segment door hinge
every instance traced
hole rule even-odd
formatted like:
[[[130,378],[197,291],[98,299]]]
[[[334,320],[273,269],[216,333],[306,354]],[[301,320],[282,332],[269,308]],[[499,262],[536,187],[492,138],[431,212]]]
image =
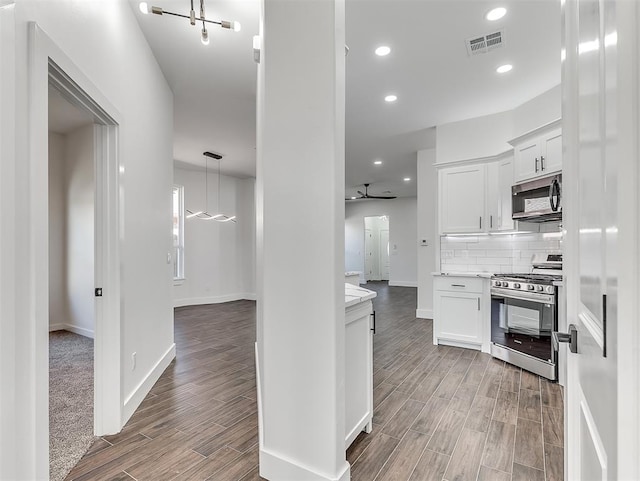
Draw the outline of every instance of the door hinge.
[[[369,330],[373,331],[373,334],[376,334],[376,314],[375,310],[371,313],[373,320],[373,327]]]
[[[102,297],[103,295],[103,289],[101,288],[95,288],[95,297]]]

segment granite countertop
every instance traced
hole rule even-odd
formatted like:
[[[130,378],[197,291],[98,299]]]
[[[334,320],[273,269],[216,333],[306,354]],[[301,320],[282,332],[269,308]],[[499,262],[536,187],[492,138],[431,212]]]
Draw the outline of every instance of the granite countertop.
[[[485,272],[432,272],[432,276],[443,276],[466,277],[476,277],[490,279],[493,275],[493,273]]]
[[[365,301],[375,298],[378,294],[376,292],[351,284],[345,282],[345,308],[353,306]]]

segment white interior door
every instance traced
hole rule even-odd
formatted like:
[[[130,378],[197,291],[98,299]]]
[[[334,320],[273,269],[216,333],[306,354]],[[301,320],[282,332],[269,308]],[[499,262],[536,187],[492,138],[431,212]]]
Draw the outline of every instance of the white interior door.
[[[380,231],[379,240],[379,251],[380,279],[382,280],[389,280],[390,275],[389,238],[389,229],[384,229]]]
[[[618,111],[624,91],[618,89],[623,77],[618,52],[621,35],[620,24],[626,22],[624,10],[638,11],[634,3],[600,0],[567,0],[563,6],[564,28],[563,103],[564,181],[566,242],[565,247],[565,278],[567,282],[567,320],[577,329],[577,352],[567,354],[566,426],[567,480],[602,480],[637,479],[638,470],[632,477],[623,474],[624,458],[638,455],[624,456],[625,450],[637,445],[637,434],[624,437],[624,426],[630,422],[637,427],[637,406],[627,411],[621,409],[628,379],[637,378],[638,366],[623,366],[620,362],[623,346],[617,332],[632,333],[635,320],[621,314],[620,308],[626,295],[637,298],[637,282],[619,283],[618,258],[636,259],[637,250],[637,233],[624,234],[636,242],[626,243],[618,234],[621,214],[631,212],[637,218],[638,210],[637,200],[619,204],[619,184],[636,169],[629,171],[622,155]],[[625,39],[635,41],[637,26],[631,26],[632,36]],[[637,59],[629,58],[630,68],[638,65]],[[630,393],[637,398],[637,381]]]

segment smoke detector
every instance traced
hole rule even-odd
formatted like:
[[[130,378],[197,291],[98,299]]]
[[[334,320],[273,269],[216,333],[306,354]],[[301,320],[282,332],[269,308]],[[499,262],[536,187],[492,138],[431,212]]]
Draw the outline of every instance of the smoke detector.
[[[467,48],[468,55],[472,56],[489,52],[504,45],[504,30],[500,30],[498,31],[481,36],[474,37],[466,39],[465,43]]]

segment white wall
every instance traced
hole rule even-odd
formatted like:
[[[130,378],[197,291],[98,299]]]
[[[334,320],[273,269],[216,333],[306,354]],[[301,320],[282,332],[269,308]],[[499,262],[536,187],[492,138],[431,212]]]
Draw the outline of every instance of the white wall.
[[[72,331],[92,338],[95,326],[95,299],[94,294],[95,282],[94,259],[94,226],[95,192],[93,150],[93,125],[87,125],[66,135],[65,150],[66,237],[66,274],[68,309],[69,317],[67,323]]]
[[[417,152],[417,177],[418,181],[417,214],[418,251],[417,255],[418,265],[418,295],[416,316],[422,318],[433,318],[433,278],[432,274],[436,269],[435,265],[437,241],[437,217],[436,213],[437,173],[435,168],[436,152],[434,148]],[[426,240],[426,245],[422,244],[422,240]]]
[[[88,125],[65,135],[49,132],[49,201],[49,307],[49,324],[51,330],[65,329],[90,337],[94,337],[95,321],[94,230],[95,193],[93,151],[93,125]]]
[[[143,397],[173,351],[172,266],[167,263],[167,253],[172,252],[171,219],[173,110],[171,91],[134,17],[131,4],[123,0],[91,1],[60,0],[56,1],[23,0],[0,7],[0,125],[1,174],[0,179],[0,212],[3,224],[0,234],[0,333],[0,373],[2,422],[0,426],[0,479],[45,479],[48,466],[46,358],[48,333],[43,331],[42,319],[47,317],[46,295],[48,274],[47,248],[42,249],[34,237],[42,230],[46,239],[46,217],[38,214],[47,211],[46,169],[34,169],[28,128],[46,130],[46,105],[30,102],[29,50],[29,22],[36,22],[53,42],[116,111],[122,121],[119,127],[118,152],[122,164],[121,280],[122,402],[125,417]],[[137,365],[133,370],[130,361],[133,352],[137,352]],[[44,190],[33,189],[44,184]]]
[[[357,271],[364,272],[364,218],[368,216],[376,216],[387,215],[389,219],[390,241],[390,274],[389,285],[417,287],[417,199],[412,197],[386,200],[347,202],[345,210],[345,271]],[[360,281],[365,283],[362,276]]]
[[[508,142],[513,136],[513,111],[508,111],[480,117],[439,125],[436,129],[436,160],[438,164],[492,156],[512,149]]]
[[[49,137],[49,266],[49,321],[51,329],[57,329],[68,322],[69,316],[67,298],[66,265],[66,231],[67,225],[66,221],[65,166],[65,136],[50,132]]]
[[[513,138],[517,137],[559,118],[562,116],[561,85],[559,85],[542,94],[514,109],[513,114]]]
[[[241,299],[255,299],[255,212],[254,179],[241,179],[222,175],[221,182],[220,202],[222,211],[228,215],[237,215],[236,223],[231,222],[223,223],[192,218],[184,220],[185,234],[185,279],[174,286],[174,306],[180,306],[215,303]],[[174,168],[174,183],[184,186],[184,207],[192,211],[205,210],[205,171]],[[217,174],[209,169],[209,212],[217,214]]]

